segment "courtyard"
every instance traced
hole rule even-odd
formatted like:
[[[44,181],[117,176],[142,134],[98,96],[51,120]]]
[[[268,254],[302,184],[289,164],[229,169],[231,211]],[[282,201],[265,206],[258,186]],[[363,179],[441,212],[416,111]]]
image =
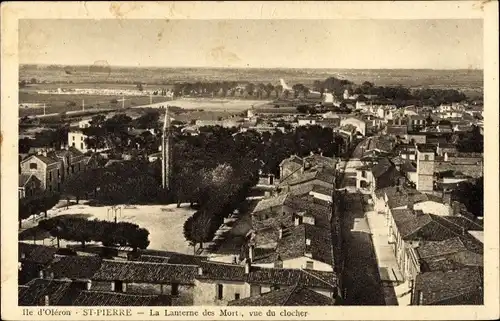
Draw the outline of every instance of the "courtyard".
[[[148,249],[160,250],[177,252],[187,254],[192,254],[193,249],[185,239],[183,233],[183,227],[184,223],[195,211],[187,203],[178,208],[176,204],[160,205],[147,205],[117,206],[116,216],[117,222],[128,222],[136,224],[140,227],[148,230],[150,243]],[[49,211],[49,217],[64,216],[62,215],[84,217],[90,220],[94,219],[110,221],[114,221],[115,213],[111,211],[109,206],[90,206],[86,204],[77,204],[66,208],[67,207],[55,208]],[[53,245],[53,238],[47,233],[40,230],[31,218],[31,222],[23,221],[23,225],[27,228],[22,230],[19,236],[20,240],[38,244]],[[60,244],[63,246],[76,243],[61,240]]]

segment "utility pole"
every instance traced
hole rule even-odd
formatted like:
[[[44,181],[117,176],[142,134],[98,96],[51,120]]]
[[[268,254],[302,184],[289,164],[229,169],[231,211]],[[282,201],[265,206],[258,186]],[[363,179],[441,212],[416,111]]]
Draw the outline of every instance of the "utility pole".
[[[44,102],[43,107],[43,114],[46,115],[46,105]]]
[[[83,101],[82,99],[82,111],[85,111],[84,99]]]

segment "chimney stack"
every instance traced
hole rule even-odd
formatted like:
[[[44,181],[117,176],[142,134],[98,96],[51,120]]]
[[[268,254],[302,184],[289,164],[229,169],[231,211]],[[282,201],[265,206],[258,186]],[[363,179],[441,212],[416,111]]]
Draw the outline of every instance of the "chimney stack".
[[[198,275],[201,276],[203,275],[203,269],[200,265],[198,268]]]
[[[251,262],[247,259],[245,263],[245,274],[247,274],[247,276],[250,272],[251,266]]]
[[[294,226],[296,226],[300,225],[300,218],[297,214],[294,219]]]
[[[49,296],[47,295],[45,295],[44,298],[44,304],[45,306],[49,306],[50,302],[49,300]]]
[[[278,231],[279,233],[279,239],[282,239],[283,235],[283,228],[280,227]]]
[[[93,281],[89,280],[86,282],[86,290],[89,291],[91,290],[92,282]]]
[[[254,245],[249,245],[248,248],[248,260],[251,262],[253,262],[254,258]]]
[[[408,209],[413,211],[414,209],[414,202],[413,198],[410,197],[408,201]]]

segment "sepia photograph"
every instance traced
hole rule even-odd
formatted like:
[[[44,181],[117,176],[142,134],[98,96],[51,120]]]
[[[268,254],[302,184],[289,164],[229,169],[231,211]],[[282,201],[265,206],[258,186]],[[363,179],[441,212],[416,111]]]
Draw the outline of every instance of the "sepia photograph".
[[[216,317],[239,317],[237,307],[291,307],[280,312],[281,319],[299,319],[308,315],[293,307],[364,306],[485,306],[485,297],[485,122],[485,32],[482,18],[376,19],[281,18],[241,19],[129,19],[61,18],[18,18],[17,70],[16,105],[9,105],[9,113],[17,113],[16,143],[18,179],[17,200],[1,198],[17,213],[17,246],[12,233],[10,247],[17,247],[17,302],[19,307],[161,307],[161,317],[191,316],[174,307],[218,307]],[[2,189],[14,189],[15,179],[7,182],[2,178]],[[2,103],[2,119],[8,108]],[[498,115],[498,105],[489,107]],[[2,147],[2,162],[8,157]],[[13,176],[15,163],[8,168]]]

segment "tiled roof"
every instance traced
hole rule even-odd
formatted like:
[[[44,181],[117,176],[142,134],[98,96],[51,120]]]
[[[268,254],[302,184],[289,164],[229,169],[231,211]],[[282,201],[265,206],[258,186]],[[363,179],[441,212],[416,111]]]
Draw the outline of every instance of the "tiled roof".
[[[26,261],[43,264],[49,263],[53,258],[58,249],[54,247],[50,247],[46,246],[31,244],[20,242],[18,244],[19,249],[18,252],[18,257],[19,261]]]
[[[41,306],[45,305],[45,296],[49,296],[49,305],[53,306],[62,305],[69,305],[72,297],[69,295],[74,289],[72,282],[68,280],[58,280],[34,279],[27,283],[26,286],[18,290],[18,304],[21,306]]]
[[[248,275],[247,282],[253,284],[263,284],[286,285],[295,285],[297,284],[308,287],[327,288],[333,288],[337,286],[336,275],[332,272],[298,269],[280,269],[266,268],[252,267],[251,271]]]
[[[280,164],[280,166],[286,163],[292,162],[298,164],[298,165],[302,165],[303,163],[303,159],[296,155],[293,155],[288,158],[284,159]]]
[[[146,249],[148,250],[140,250],[140,254],[138,258],[134,259],[135,260],[140,261],[161,263],[178,264],[193,265],[197,265],[208,258],[204,256],[192,255],[175,252],[164,251],[152,250]]]
[[[305,253],[309,253],[312,255],[312,259],[332,265],[334,261],[333,256],[332,242],[331,237],[330,230],[307,224],[302,224],[283,230],[283,237],[278,241],[278,245],[276,251],[282,260],[292,259],[306,256]],[[310,245],[306,245],[306,240],[310,240]]]
[[[388,159],[384,157],[379,160],[377,164],[373,166],[371,170],[374,177],[377,178],[381,176],[387,172],[393,165]]]
[[[398,230],[404,240],[419,240],[419,239],[431,241],[439,241],[454,237],[454,236],[458,235],[437,222],[437,216],[430,214],[425,214],[420,211],[414,211],[407,209],[396,209],[391,211]]]
[[[482,305],[484,298],[483,290],[484,286],[484,274],[482,268],[475,267],[457,270],[428,272],[417,275],[415,282],[415,290],[417,294],[422,293],[422,300],[421,305]]]
[[[132,261],[117,261],[103,260],[101,266],[94,275],[92,279],[100,281],[113,281],[118,280],[128,282],[163,283],[169,283],[173,282],[181,284],[194,284],[194,277],[197,272],[197,267],[193,265],[167,264],[157,263],[151,263]]]
[[[129,294],[112,292],[96,291],[81,291],[75,299],[72,305],[77,306],[170,306],[172,301],[170,296],[148,295]]]
[[[58,279],[62,278],[77,279],[91,279],[98,269],[100,268],[102,260],[99,256],[56,256],[52,263],[44,269],[44,273],[47,277],[52,273],[54,274],[54,278]]]
[[[428,200],[428,197],[426,195],[415,190],[399,186],[391,186],[387,188],[381,189],[381,192],[386,194],[388,198],[388,204],[391,209],[407,205],[411,202],[414,204]]]
[[[136,261],[152,263],[169,263],[169,257],[162,256],[146,255],[141,255],[137,258],[132,259],[135,261]]]
[[[399,135],[401,136],[407,134],[407,130],[408,132],[406,125],[390,125],[389,127],[388,125],[386,131],[388,135]]]
[[[19,181],[18,185],[19,187],[23,187],[27,184],[30,179],[31,178],[38,179],[32,174],[19,174]]]
[[[292,197],[286,200],[285,205],[293,209],[298,212],[304,212],[309,215],[312,215],[315,219],[315,225],[323,227],[329,227],[330,217],[331,219],[332,210],[329,204],[310,195],[306,195],[302,197]]]
[[[303,159],[307,162],[314,166],[317,165],[326,165],[332,168],[334,168],[336,163],[335,159],[328,157],[316,154],[315,154],[304,157]]]
[[[333,188],[323,187],[325,186],[319,185],[313,185],[313,189],[312,190],[313,192],[325,195],[331,196],[333,193]]]
[[[283,286],[289,286],[299,284],[307,287],[328,288],[333,288],[337,286],[337,282],[335,273],[331,272],[297,269],[266,268],[251,266],[248,274],[245,273],[245,266],[241,265],[215,262],[205,262],[201,264],[202,274],[197,274],[195,279],[204,280],[215,280],[239,282],[245,282],[253,284],[271,284]]]
[[[254,213],[269,209],[273,207],[282,206],[289,195],[290,194],[286,193],[280,195],[265,199],[262,199],[255,207],[253,211]]]
[[[468,266],[483,266],[483,244],[468,234],[462,236],[436,242],[423,242],[415,249],[420,259],[422,272],[442,270],[451,270],[461,268]]]
[[[401,170],[404,172],[416,172],[416,168],[411,162],[406,160],[406,161],[403,162],[401,166]]]
[[[335,305],[335,300],[331,298],[305,287],[293,286],[286,288],[273,291],[260,295],[250,297],[238,300],[231,301],[227,304],[230,306],[326,306]]]
[[[230,281],[239,281],[244,282],[248,276],[245,272],[245,267],[242,265],[231,264],[227,263],[212,262],[206,261],[208,262],[203,262],[200,266],[202,270],[202,274],[196,274],[196,279],[212,279]]]
[[[59,162],[59,160],[47,156],[41,155],[33,155],[30,157],[26,158],[26,159],[22,161],[25,162],[32,158],[33,157],[37,158],[47,165],[51,165]]]

